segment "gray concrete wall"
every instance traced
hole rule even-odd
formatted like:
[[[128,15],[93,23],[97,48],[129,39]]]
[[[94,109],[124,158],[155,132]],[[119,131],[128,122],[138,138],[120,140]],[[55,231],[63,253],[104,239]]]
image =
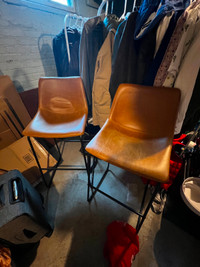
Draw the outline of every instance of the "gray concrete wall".
[[[45,8],[40,5],[28,3],[28,1],[18,0],[0,0],[0,75],[9,75],[17,88],[18,91],[27,90],[37,87],[39,77],[44,76],[55,76],[57,75],[53,53],[52,46],[52,41],[55,35],[56,35],[63,29],[64,23],[64,18],[67,12],[63,10],[46,7]],[[75,12],[80,15],[87,17],[91,17],[96,15],[97,9],[91,7],[86,4],[87,0],[75,0]]]

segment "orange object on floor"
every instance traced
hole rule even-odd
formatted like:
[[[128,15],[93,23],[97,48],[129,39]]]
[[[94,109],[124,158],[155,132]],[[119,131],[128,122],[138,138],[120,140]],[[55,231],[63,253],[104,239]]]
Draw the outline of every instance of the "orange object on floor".
[[[11,252],[9,248],[4,247],[0,245],[0,266],[5,267],[11,267]]]

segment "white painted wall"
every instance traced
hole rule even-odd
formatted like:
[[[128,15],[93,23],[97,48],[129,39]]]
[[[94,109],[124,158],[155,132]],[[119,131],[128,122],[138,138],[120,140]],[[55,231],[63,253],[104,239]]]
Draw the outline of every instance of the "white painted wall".
[[[45,76],[55,76],[57,75],[52,46],[52,41],[55,35],[56,35],[63,29],[66,12],[58,9],[48,8],[41,10],[41,6],[34,4],[30,4],[26,1],[20,0],[0,0],[0,75],[9,75],[14,83],[18,91],[27,90],[38,87],[38,77]],[[76,13],[83,16],[90,17],[95,16],[97,12],[97,9],[85,5],[87,0],[76,0],[75,3]],[[10,2],[15,3],[16,4],[7,4]]]

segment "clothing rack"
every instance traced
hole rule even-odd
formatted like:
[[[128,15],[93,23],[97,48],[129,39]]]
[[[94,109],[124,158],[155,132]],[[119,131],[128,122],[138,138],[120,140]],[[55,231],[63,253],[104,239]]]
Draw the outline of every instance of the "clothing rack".
[[[110,9],[112,14],[113,12],[114,1],[108,0],[102,0],[102,1],[99,7],[97,12],[97,16],[100,16],[102,13],[102,11],[106,3],[105,13],[106,17],[108,15],[109,5],[109,3],[111,3],[111,7]],[[133,4],[132,11],[133,12],[137,10],[139,10],[142,0],[138,1],[137,0],[133,0]],[[126,15],[127,6],[128,0],[124,0],[124,7],[123,14],[121,16],[122,19],[124,19]],[[138,4],[139,1],[139,6]]]
[[[66,44],[68,59],[69,64],[71,60],[69,45],[68,36],[66,26],[67,28],[67,24],[68,22],[70,27],[70,20],[73,21],[72,26],[73,27],[77,28],[77,30],[79,30],[81,32],[83,28],[84,23],[90,18],[80,16],[76,14],[67,14],[64,19],[64,28]]]

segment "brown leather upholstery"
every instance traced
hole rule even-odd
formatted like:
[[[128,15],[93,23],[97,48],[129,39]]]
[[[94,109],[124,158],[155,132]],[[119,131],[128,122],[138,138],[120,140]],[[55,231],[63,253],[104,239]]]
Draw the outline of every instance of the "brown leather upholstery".
[[[84,90],[83,84],[80,77],[54,78],[56,77],[51,78],[40,78],[39,83],[39,105],[38,110],[35,116],[23,132],[24,135],[28,136],[46,138],[65,138],[69,137],[80,136],[84,134],[85,127],[88,113],[87,103]]]
[[[117,166],[130,171],[134,173],[159,182],[167,182],[169,178],[169,169],[171,149],[174,132],[175,123],[180,99],[180,90],[173,88],[160,88],[129,84],[121,84],[116,93],[112,106],[109,118],[99,132],[90,142],[86,147],[87,151],[96,157]]]

